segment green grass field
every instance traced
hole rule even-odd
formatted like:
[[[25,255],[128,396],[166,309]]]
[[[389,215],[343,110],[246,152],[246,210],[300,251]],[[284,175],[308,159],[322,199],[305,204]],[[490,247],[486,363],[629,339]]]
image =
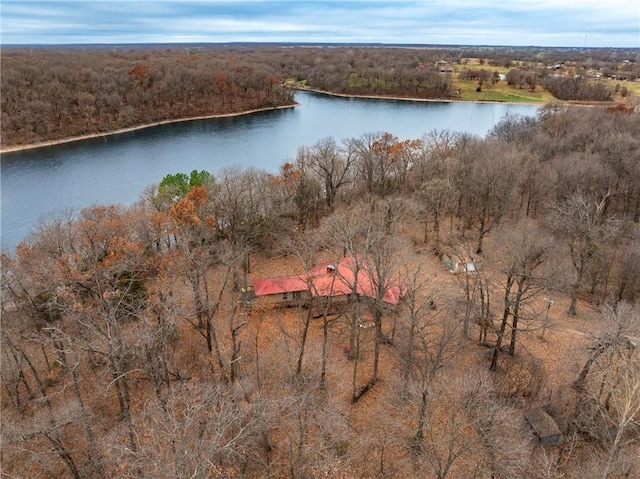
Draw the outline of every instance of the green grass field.
[[[297,80],[294,78],[288,78],[284,80],[284,85],[290,87],[303,87],[307,86],[308,82],[308,80],[307,79]]]
[[[483,86],[481,92],[475,91],[478,85],[476,80],[466,80],[464,81],[454,81],[454,90],[460,90],[458,99],[468,101],[486,101],[509,102],[517,102],[540,103],[554,101],[554,97],[540,87],[536,87],[536,89],[533,93],[526,89],[520,89],[511,87],[502,81],[499,82],[494,85],[487,84]]]
[[[627,81],[611,80],[604,80],[605,85],[612,90],[614,90],[617,84],[621,87],[626,87],[629,93],[627,99],[631,96],[640,97],[640,82]],[[620,102],[624,102],[627,100],[619,95],[616,95],[614,100]]]

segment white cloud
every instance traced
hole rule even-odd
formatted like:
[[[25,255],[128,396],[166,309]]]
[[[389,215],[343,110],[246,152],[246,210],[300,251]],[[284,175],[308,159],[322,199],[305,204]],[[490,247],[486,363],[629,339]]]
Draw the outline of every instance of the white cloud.
[[[508,2],[489,0],[417,0],[331,1],[327,0],[273,1],[172,0],[150,1],[63,1],[1,0],[2,43],[130,42],[305,41],[489,44],[560,46],[582,46],[586,35],[590,46],[616,46],[639,47],[640,3],[636,0],[615,0],[607,2],[600,0],[529,0]]]

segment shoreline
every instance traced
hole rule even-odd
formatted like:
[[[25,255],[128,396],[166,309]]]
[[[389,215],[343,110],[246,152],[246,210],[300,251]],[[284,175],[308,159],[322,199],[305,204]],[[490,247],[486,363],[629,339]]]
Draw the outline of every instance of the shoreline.
[[[379,100],[408,101],[413,102],[438,103],[479,103],[517,105],[535,105],[544,106],[550,102],[514,101],[482,100],[440,99],[442,98],[421,98],[403,97],[387,96],[365,95],[358,95],[339,93],[329,92],[317,89],[302,87],[288,87],[294,90],[305,91],[332,96],[344,98],[357,98]]]
[[[4,147],[0,144],[0,154],[5,153],[16,152],[63,144],[72,142],[121,134],[168,124],[210,119],[241,116],[260,112],[294,108],[302,105],[295,101],[294,104],[275,107],[270,107],[245,111],[241,112],[180,118],[155,122],[102,133],[96,133],[23,145]],[[523,105],[544,106],[551,102],[507,101],[483,100],[467,100],[453,99],[396,97],[392,96],[360,95],[355,95],[331,92],[311,88],[296,86],[289,86],[292,90],[309,92],[343,98],[356,98],[378,100],[404,101],[432,103],[491,103],[511,105]],[[562,105],[594,107],[601,104],[577,103],[558,101],[557,103]],[[615,102],[603,102],[601,106],[615,105]]]
[[[344,98],[357,98],[379,100],[389,100],[400,101],[421,102],[444,103],[474,103],[493,104],[516,105],[521,105],[544,106],[550,104],[554,104],[566,106],[591,107],[606,106],[614,106],[619,103],[615,101],[590,102],[586,101],[567,101],[561,100],[533,102],[535,101],[513,101],[491,100],[473,100],[451,99],[427,98],[398,97],[390,96],[362,95],[345,94],[325,91],[311,88],[295,86],[289,87],[294,90],[303,91]]]
[[[6,147],[0,146],[0,154],[5,153],[16,152],[63,144],[78,141],[90,139],[117,135],[168,124],[211,119],[233,117],[247,115],[260,112],[294,108],[302,105],[294,101],[294,104],[275,107],[271,107],[249,110],[241,112],[181,118],[169,120],[164,120],[132,127],[125,128],[103,133],[90,134],[55,140],[49,140],[41,142],[24,145],[19,145]]]

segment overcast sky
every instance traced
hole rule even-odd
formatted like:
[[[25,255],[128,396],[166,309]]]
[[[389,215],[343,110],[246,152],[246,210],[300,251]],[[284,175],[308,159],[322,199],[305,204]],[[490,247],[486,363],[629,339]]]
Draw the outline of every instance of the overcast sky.
[[[640,0],[425,0],[353,1],[179,0],[57,0],[41,1],[19,0],[0,0],[1,44],[137,43],[242,42],[352,42],[490,45],[519,45],[589,47],[640,47]]]

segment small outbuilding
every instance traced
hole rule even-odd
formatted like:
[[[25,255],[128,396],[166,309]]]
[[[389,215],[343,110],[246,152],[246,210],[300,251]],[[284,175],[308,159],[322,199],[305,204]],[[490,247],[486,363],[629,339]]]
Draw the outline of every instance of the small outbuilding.
[[[526,410],[524,415],[541,445],[556,445],[560,443],[562,438],[562,433],[556,421],[541,407]]]
[[[459,262],[447,254],[443,259],[444,266],[453,274],[466,273],[470,273],[477,272],[476,262],[471,258],[467,258]]]

